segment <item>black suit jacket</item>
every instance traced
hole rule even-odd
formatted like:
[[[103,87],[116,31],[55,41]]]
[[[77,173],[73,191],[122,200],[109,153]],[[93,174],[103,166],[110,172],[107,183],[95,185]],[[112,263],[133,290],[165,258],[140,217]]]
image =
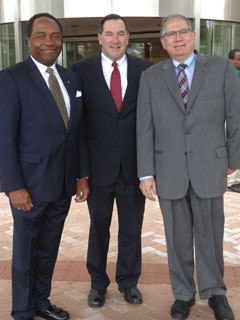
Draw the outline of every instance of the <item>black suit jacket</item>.
[[[136,110],[139,81],[142,71],[149,67],[153,63],[131,56],[127,55],[128,65],[127,73],[128,83],[122,106],[121,112],[118,113],[109,89],[103,75],[100,52],[98,55],[81,60],[73,64],[72,69],[80,76],[83,92],[83,102],[86,124],[90,166],[90,183],[96,185],[102,186],[111,185],[115,180],[118,174],[120,166],[121,166],[125,179],[128,184],[133,184],[137,182],[136,153]]]

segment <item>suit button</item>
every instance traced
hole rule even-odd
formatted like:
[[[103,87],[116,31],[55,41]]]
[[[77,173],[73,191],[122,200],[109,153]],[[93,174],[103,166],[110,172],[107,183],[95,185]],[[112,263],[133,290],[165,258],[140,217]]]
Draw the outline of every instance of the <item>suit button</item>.
[[[189,153],[186,152],[183,154],[187,155]]]

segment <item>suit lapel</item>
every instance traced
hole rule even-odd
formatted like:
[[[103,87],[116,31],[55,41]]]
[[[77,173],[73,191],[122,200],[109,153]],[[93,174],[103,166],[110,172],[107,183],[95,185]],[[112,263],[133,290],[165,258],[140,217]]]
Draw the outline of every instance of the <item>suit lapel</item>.
[[[56,67],[61,78],[67,91],[68,91],[69,97],[72,97],[73,92],[72,90],[71,79],[69,78],[67,73],[65,69],[60,67],[59,65],[56,65]]]
[[[70,101],[70,119],[68,129],[70,128],[71,124],[72,121],[71,121],[74,116],[75,105],[75,101],[74,99],[76,94],[77,93],[73,91],[73,87],[74,87],[71,82],[71,80],[68,75],[67,70],[66,70],[58,65],[56,65],[58,72],[68,93]]]
[[[101,106],[104,108],[104,112],[107,112],[115,116],[119,113],[118,112],[113,99],[110,91],[104,77],[101,60],[101,53],[99,53],[99,54],[95,56],[90,60],[89,65],[89,72],[92,73],[93,85],[93,95],[96,90],[96,94],[100,94],[102,99],[106,100],[104,104],[99,104],[99,109]]]
[[[170,93],[183,112],[185,113],[185,109],[183,101],[178,85],[176,73],[174,69],[174,66],[171,59],[168,59],[162,66],[162,72],[163,80],[165,83]]]
[[[191,108],[194,102],[198,95],[203,84],[208,71],[207,65],[208,63],[207,59],[203,56],[199,54],[198,53],[197,58],[193,77],[190,91],[189,96],[188,106],[188,110]],[[184,104],[181,95],[180,90],[179,90],[175,72],[173,64],[171,59],[170,59],[166,61],[166,63],[162,65],[163,77],[165,83],[169,90],[172,96],[180,107],[183,112],[185,112]]]
[[[26,68],[28,71],[29,75],[32,80],[32,83],[36,86],[38,91],[39,91],[41,96],[46,99],[47,99],[48,103],[52,103],[53,101],[52,95],[51,94],[46,83],[43,78],[37,67],[34,63],[30,57],[25,61]]]
[[[29,75],[32,80],[33,85],[37,88],[37,90],[42,98],[46,100],[46,105],[48,108],[52,108],[53,112],[54,112],[61,122],[63,126],[63,128],[65,128],[64,123],[61,116],[53,97],[45,81],[42,76],[37,67],[30,57],[25,61],[26,68],[28,71]]]
[[[193,76],[191,88],[189,96],[188,108],[190,109],[198,95],[206,77],[208,70],[208,62],[206,58],[200,54],[198,54],[195,66],[194,74]]]
[[[136,60],[134,57],[127,55],[127,86],[125,94],[123,100],[122,106],[122,110],[124,110],[124,106],[125,106],[127,101],[131,94],[131,90],[136,86],[136,80],[138,83],[137,74],[135,71],[136,69]]]
[[[112,98],[110,91],[106,82],[105,79],[103,72],[101,60],[101,56],[100,54],[96,56],[95,56],[93,60],[93,69],[91,69],[89,70],[93,72],[93,79],[96,80],[96,85],[98,86],[99,90],[99,92],[102,92],[102,94],[106,95]],[[97,74],[97,78],[96,76]]]

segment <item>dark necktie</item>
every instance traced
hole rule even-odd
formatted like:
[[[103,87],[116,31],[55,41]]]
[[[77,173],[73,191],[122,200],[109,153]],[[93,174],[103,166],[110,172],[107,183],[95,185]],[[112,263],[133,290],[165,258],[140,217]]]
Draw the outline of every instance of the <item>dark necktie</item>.
[[[118,65],[115,60],[112,64],[112,65],[114,68],[111,75],[110,86],[110,90],[116,106],[119,113],[122,105],[122,95],[121,84],[121,80],[120,73],[118,67]]]
[[[178,82],[178,83],[182,97],[184,104],[186,110],[187,108],[187,104],[189,96],[189,88],[187,79],[186,74],[184,69],[188,66],[184,64],[179,64],[177,67],[179,71],[177,76]]]
[[[46,71],[49,75],[48,79],[49,87],[50,90],[57,105],[64,122],[66,128],[68,127],[68,123],[69,119],[68,120],[68,115],[65,103],[61,89],[57,79],[54,74],[54,72],[52,68],[47,68]]]

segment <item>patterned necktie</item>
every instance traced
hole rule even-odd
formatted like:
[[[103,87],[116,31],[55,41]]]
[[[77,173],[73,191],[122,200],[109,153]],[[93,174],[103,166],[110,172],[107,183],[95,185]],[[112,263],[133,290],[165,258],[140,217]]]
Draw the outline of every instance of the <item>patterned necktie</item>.
[[[57,79],[54,74],[54,72],[52,68],[47,68],[46,71],[49,75],[48,79],[49,87],[50,90],[57,105],[64,122],[66,129],[68,126],[68,122],[69,120],[67,111],[65,103],[61,89]]]
[[[114,68],[111,75],[110,86],[110,91],[114,100],[115,104],[117,108],[118,112],[120,112],[122,104],[122,95],[121,84],[121,80],[120,73],[118,67],[118,65],[115,60],[112,64],[112,65]]]
[[[183,100],[185,108],[186,110],[187,108],[187,104],[189,96],[189,88],[187,79],[186,74],[184,70],[187,66],[186,64],[179,64],[177,67],[179,71],[177,76],[178,82],[178,83]]]

